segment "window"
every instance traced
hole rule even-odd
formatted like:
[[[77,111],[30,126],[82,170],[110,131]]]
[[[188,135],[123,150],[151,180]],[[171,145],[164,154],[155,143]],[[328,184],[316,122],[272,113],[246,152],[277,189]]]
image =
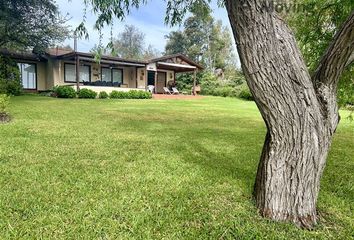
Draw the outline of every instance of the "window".
[[[107,68],[102,68],[101,71],[101,80],[107,82],[112,82],[112,73],[111,69]]]
[[[102,67],[101,70],[101,80],[103,81],[112,83],[115,86],[120,86],[122,83],[123,85],[123,71],[122,69],[110,68],[106,68]]]
[[[18,63],[18,67],[19,67],[22,84],[24,89],[35,89],[37,88],[36,69],[36,64],[24,63]]]
[[[112,69],[112,80],[113,84],[117,84],[119,85],[123,83],[123,73],[121,69]]]
[[[64,75],[65,82],[76,82],[76,68],[75,64],[65,64],[64,67],[65,77]],[[91,71],[90,66],[86,65],[82,65],[84,66],[80,66],[80,82],[90,82],[91,80]]]

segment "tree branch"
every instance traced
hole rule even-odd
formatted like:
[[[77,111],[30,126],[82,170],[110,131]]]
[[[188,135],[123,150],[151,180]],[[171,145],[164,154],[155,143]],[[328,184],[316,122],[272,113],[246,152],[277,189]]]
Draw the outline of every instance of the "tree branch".
[[[354,47],[354,10],[343,24],[341,28],[337,33],[334,38],[334,39],[323,56],[312,78],[316,88],[317,88],[324,84],[331,88],[336,86],[342,73],[346,67],[353,61]]]

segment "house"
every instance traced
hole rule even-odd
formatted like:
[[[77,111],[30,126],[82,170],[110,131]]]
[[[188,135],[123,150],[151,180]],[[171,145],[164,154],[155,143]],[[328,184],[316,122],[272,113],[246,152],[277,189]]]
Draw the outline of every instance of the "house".
[[[8,56],[15,60],[18,64],[21,74],[21,80],[25,91],[43,91],[48,90],[55,86],[62,85],[67,85],[76,86],[76,62],[78,66],[79,87],[92,89],[98,92],[103,91],[111,92],[112,90],[125,91],[135,89],[146,90],[149,85],[155,86],[155,93],[163,93],[163,87],[169,86],[174,84],[176,79],[176,73],[196,72],[202,70],[202,66],[194,62],[181,54],[170,55],[145,61],[139,60],[132,60],[109,56],[102,56],[98,62],[94,54],[90,53],[77,52],[56,48],[45,51],[47,52],[41,56],[31,53],[24,53],[12,52],[5,50],[0,51],[0,54]]]

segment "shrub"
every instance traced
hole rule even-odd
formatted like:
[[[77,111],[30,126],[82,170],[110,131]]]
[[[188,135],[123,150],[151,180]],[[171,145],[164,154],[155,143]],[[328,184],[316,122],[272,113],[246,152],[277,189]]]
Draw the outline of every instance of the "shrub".
[[[110,98],[115,99],[150,99],[152,98],[152,94],[148,92],[139,90],[131,90],[127,92],[119,91],[112,91],[110,95]]]
[[[110,98],[113,99],[122,99],[127,98],[126,96],[126,92],[118,91],[115,90],[110,93]]]
[[[55,95],[59,98],[75,98],[76,96],[76,91],[70,86],[56,86],[54,89],[54,91]]]
[[[7,113],[7,109],[9,105],[10,97],[5,94],[0,94],[0,114],[5,114]]]
[[[22,86],[20,78],[20,72],[16,62],[10,58],[8,57],[0,56],[0,93],[6,94],[9,95],[20,95],[22,92]]]
[[[102,90],[99,94],[99,98],[102,99],[107,99],[109,96],[107,92],[103,91]]]
[[[95,99],[97,97],[97,93],[94,91],[90,89],[82,88],[84,89],[81,89],[78,93],[78,97],[84,99]]]
[[[137,90],[130,90],[128,93],[128,98],[133,99],[148,99],[152,98],[152,94],[149,92]]]
[[[245,88],[241,90],[239,94],[239,98],[245,99],[246,100],[253,101],[254,99],[252,94],[248,88]]]

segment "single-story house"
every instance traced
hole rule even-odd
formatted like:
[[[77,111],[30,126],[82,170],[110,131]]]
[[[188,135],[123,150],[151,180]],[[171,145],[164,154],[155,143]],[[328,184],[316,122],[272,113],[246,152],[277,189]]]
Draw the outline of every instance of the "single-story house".
[[[169,86],[175,82],[176,77],[176,73],[196,72],[203,69],[203,67],[181,54],[170,55],[157,58],[146,61],[142,60],[132,60],[109,56],[102,56],[98,62],[94,54],[90,53],[77,52],[58,48],[47,49],[46,54],[38,55],[31,53],[24,53],[12,52],[5,50],[1,50],[0,54],[8,56],[15,60],[18,64],[21,74],[21,78],[24,90],[29,91],[43,91],[48,90],[55,86],[66,85],[76,86],[77,83],[76,78],[76,64],[78,63],[79,74],[78,75],[80,88],[89,88],[98,92],[103,91],[111,92],[113,90],[127,91],[134,89],[146,90],[149,85],[155,86],[155,93],[164,93],[163,87]]]

